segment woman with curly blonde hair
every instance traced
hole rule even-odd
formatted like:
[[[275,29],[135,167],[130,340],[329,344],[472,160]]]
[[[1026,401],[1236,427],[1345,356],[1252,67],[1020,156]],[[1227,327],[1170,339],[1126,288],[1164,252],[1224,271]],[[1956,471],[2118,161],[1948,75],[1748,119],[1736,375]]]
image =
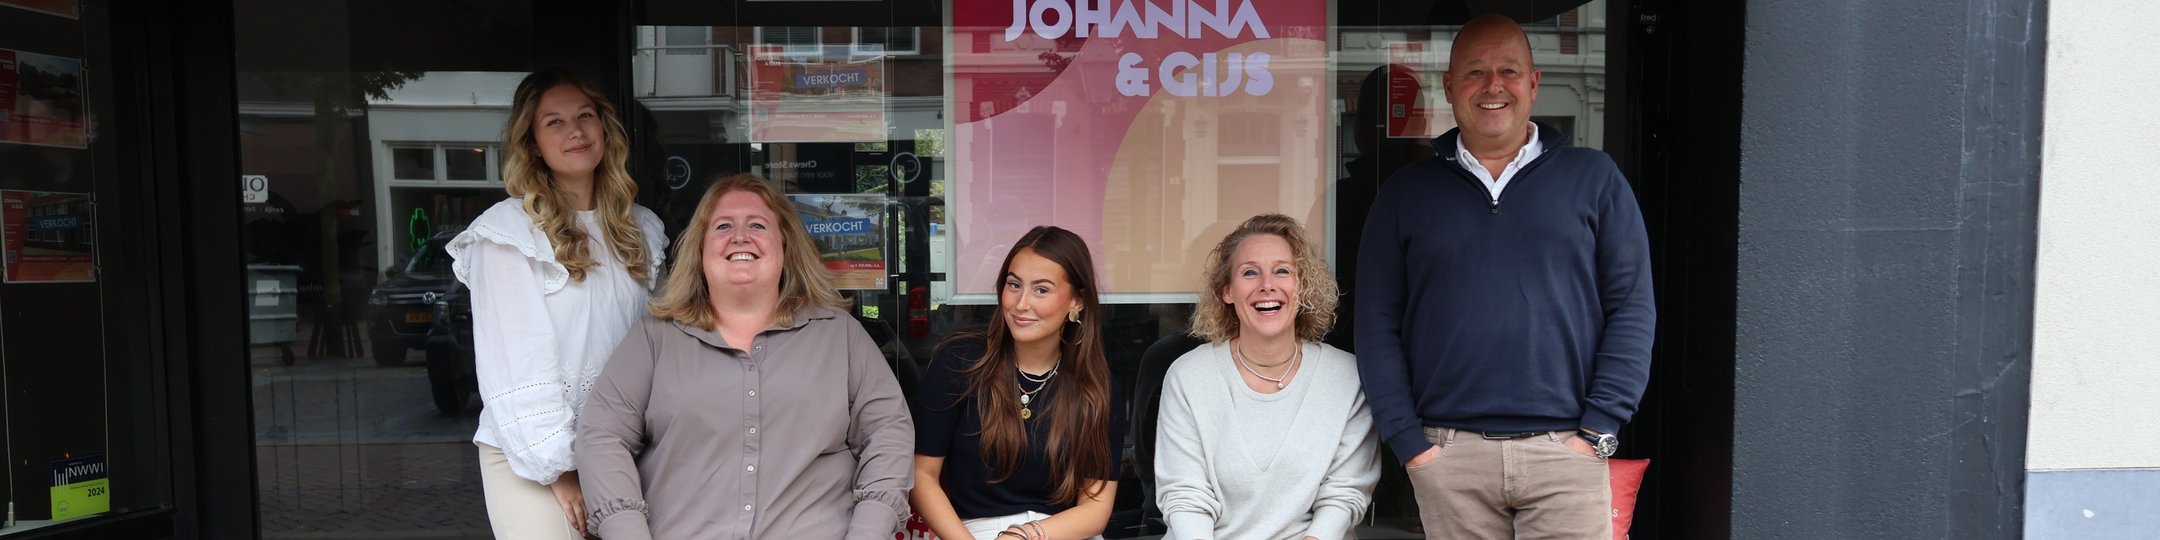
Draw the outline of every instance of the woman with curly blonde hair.
[[[584,503],[572,456],[577,413],[606,359],[639,317],[656,282],[667,238],[656,214],[633,203],[638,187],[627,172],[628,140],[610,100],[571,71],[555,69],[535,72],[518,84],[505,134],[503,176],[508,198],[487,210],[447,245],[456,277],[470,288],[474,323],[475,373],[484,405],[474,440],[479,450],[485,496],[495,536],[505,538],[581,538],[586,529]]]
[[[1166,537],[1181,540],[1213,538],[1344,539],[1368,506],[1379,475],[1378,443],[1364,399],[1354,356],[1320,342],[1333,324],[1337,302],[1335,281],[1303,228],[1295,220],[1277,213],[1247,219],[1211,251],[1203,279],[1214,298],[1195,307],[1192,333],[1209,341],[1171,364],[1164,383],[1157,430],[1158,503],[1169,527]]]

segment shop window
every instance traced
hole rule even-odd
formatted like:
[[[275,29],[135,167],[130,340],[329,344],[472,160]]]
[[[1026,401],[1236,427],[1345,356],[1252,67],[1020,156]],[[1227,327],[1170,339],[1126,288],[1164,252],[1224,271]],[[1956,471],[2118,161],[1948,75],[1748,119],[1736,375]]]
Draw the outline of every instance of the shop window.
[[[431,181],[437,179],[433,147],[393,147],[391,151],[393,174],[393,178],[403,180],[420,180]]]
[[[495,177],[489,172],[490,154],[486,146],[448,146],[443,149],[443,154],[447,181],[484,182],[491,181]]]

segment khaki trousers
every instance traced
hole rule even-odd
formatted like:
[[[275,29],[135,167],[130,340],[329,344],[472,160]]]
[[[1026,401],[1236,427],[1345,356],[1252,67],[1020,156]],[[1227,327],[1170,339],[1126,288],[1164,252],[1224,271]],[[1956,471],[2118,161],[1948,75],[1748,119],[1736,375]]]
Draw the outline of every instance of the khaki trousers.
[[[1572,431],[1550,432],[1519,439],[1488,440],[1476,432],[1427,427],[1426,438],[1442,448],[1436,459],[1408,471],[1427,539],[1538,539],[1603,540],[1612,538],[1610,473],[1605,459],[1579,454],[1565,446],[1565,438],[1576,437]]]
[[[556,501],[551,488],[516,475],[511,468],[503,451],[491,445],[476,443],[488,516],[494,536],[499,539],[557,539],[582,540]]]

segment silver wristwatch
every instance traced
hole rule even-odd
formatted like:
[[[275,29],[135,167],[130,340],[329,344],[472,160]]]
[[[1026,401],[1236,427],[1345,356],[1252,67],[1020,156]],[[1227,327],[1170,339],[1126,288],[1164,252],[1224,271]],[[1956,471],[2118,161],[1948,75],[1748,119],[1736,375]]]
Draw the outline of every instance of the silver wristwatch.
[[[1619,445],[1617,435],[1598,433],[1586,428],[1579,429],[1578,436],[1590,443],[1598,458],[1609,458],[1616,453]]]

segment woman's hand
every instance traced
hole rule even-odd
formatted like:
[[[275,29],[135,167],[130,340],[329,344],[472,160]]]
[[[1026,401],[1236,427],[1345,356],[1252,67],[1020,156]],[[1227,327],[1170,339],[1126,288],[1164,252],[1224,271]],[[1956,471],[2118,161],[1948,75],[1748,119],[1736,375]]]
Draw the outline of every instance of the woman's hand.
[[[1017,537],[1026,540],[1050,540],[1047,534],[1043,534],[1041,526],[1036,522],[1032,521],[1013,525],[999,534],[999,538]]]
[[[565,513],[569,522],[581,536],[588,535],[586,523],[586,514],[582,491],[576,471],[569,471],[561,474],[554,483],[548,484],[558,504]]]

